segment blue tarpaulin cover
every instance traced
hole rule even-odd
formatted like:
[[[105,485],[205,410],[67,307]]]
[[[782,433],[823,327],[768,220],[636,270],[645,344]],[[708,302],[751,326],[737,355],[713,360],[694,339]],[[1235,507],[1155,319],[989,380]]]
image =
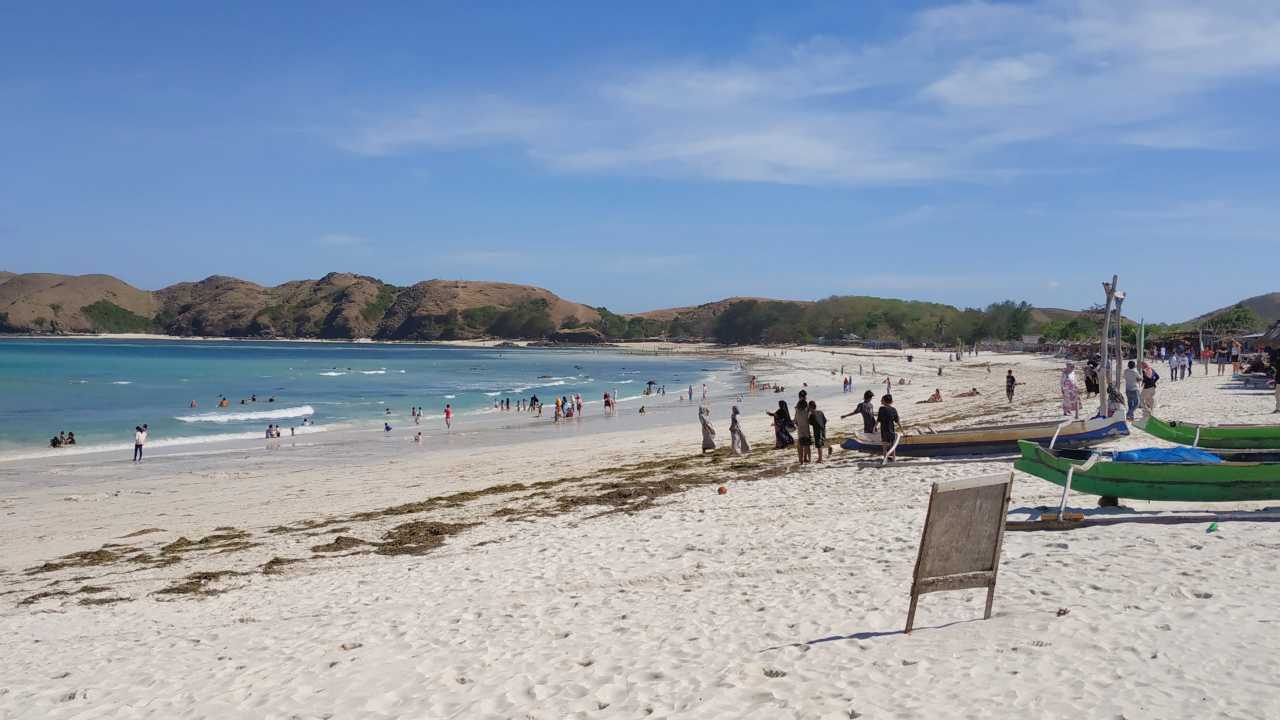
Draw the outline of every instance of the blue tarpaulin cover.
[[[1113,458],[1116,462],[1215,464],[1223,462],[1220,457],[1204,450],[1188,447],[1178,447],[1174,448],[1146,448],[1114,453]]]

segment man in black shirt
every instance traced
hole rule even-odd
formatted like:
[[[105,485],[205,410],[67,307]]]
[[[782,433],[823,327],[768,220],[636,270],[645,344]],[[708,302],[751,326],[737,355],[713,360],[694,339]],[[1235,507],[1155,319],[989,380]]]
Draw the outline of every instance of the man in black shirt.
[[[864,421],[864,433],[875,433],[877,425],[873,400],[875,394],[869,390],[864,393],[863,402],[858,405],[853,412],[841,416],[841,419],[847,418],[855,414],[860,415]]]
[[[1016,379],[1011,368],[1009,369],[1006,378],[1006,393],[1009,403],[1012,403],[1017,383]]]
[[[892,460],[896,458],[896,454],[893,450],[897,439],[897,431],[900,426],[899,416],[893,405],[893,398],[889,393],[881,397],[881,406],[878,412],[878,422],[880,429],[882,441],[884,445],[886,459]]]

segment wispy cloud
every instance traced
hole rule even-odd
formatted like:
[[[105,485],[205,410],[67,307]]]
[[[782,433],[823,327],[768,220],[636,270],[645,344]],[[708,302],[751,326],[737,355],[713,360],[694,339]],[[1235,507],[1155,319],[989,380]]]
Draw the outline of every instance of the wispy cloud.
[[[491,88],[489,94],[469,97],[429,97],[401,112],[360,123],[338,143],[356,153],[387,154],[484,146],[510,146],[556,171],[791,183],[887,185],[950,179],[1003,178],[1023,172],[1044,172],[1055,164],[1000,151],[1027,143],[1116,144],[1162,149],[1239,147],[1252,141],[1204,108],[1203,96],[1224,84],[1264,77],[1280,68],[1280,4],[1247,2],[1046,0],[1024,5],[967,3],[919,11],[901,34],[873,45],[816,37],[778,50],[716,61],[681,61],[601,72],[576,84],[558,85],[556,96],[531,94],[519,87]]]
[[[945,274],[885,273],[874,273],[857,276],[855,292],[881,291],[903,292],[969,290],[998,290],[1008,286],[1007,278],[974,274],[952,275]]]
[[[315,240],[315,244],[326,247],[337,248],[355,248],[368,246],[370,243],[369,239],[364,237],[355,235],[338,233],[333,233],[320,236]]]
[[[523,253],[512,250],[496,250],[477,249],[471,250],[458,251],[445,254],[442,259],[446,261],[462,265],[481,266],[488,266],[499,265],[522,260],[526,257]]]

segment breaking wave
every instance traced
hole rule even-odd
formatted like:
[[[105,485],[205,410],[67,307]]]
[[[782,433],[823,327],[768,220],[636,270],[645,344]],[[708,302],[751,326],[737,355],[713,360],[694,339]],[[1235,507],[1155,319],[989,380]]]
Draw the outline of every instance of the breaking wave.
[[[241,422],[272,419],[280,419],[310,416],[315,414],[314,408],[309,405],[250,412],[237,412],[225,413],[213,412],[174,417],[177,420],[183,422],[211,422],[218,423]]]

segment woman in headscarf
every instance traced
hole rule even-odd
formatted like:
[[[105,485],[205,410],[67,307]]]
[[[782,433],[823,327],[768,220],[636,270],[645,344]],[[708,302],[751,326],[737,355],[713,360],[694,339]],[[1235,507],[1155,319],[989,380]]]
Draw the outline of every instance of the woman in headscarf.
[[[702,433],[702,451],[705,452],[715,450],[715,431],[710,422],[710,409],[704,405],[699,408],[699,417]]]
[[[1062,373],[1060,384],[1062,395],[1062,408],[1065,416],[1073,414],[1078,420],[1081,403],[1077,386],[1074,377],[1075,367],[1073,363],[1067,363]]]
[[[743,455],[750,452],[750,446],[741,428],[739,420],[739,409],[736,405],[732,407],[730,428],[731,438],[731,446],[732,450],[735,455]]]
[[[794,440],[790,433],[790,428],[794,426],[791,418],[789,409],[785,400],[779,400],[778,409],[773,412],[766,411],[773,419],[775,431],[775,448],[780,449],[788,447],[793,444]]]
[[[1157,372],[1145,361],[1141,363],[1141,377],[1140,406],[1148,416],[1152,414],[1155,408],[1155,396],[1157,384],[1160,378]]]

